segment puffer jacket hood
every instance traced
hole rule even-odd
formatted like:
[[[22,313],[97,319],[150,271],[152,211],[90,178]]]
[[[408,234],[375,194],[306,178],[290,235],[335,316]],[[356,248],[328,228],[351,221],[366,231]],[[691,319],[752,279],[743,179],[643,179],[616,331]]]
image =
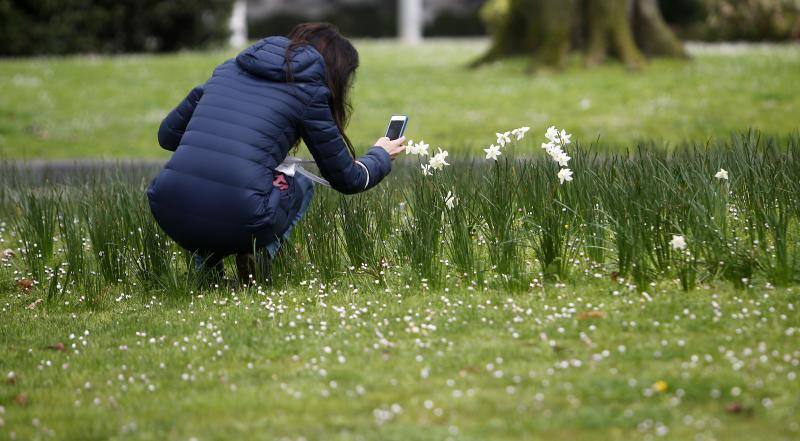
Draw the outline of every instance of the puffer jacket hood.
[[[244,50],[236,58],[236,62],[241,69],[253,75],[275,82],[288,82],[286,52],[291,42],[285,37],[277,36],[263,39]],[[292,82],[325,83],[325,66],[323,57],[311,45],[303,45],[292,50],[291,64]]]

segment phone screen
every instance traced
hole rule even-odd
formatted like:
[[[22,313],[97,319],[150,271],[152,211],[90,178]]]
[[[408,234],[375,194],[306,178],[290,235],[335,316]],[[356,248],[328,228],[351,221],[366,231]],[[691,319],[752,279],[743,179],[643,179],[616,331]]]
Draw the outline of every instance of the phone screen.
[[[406,122],[406,119],[398,119],[392,118],[387,129],[385,136],[392,140],[398,139],[402,136]]]

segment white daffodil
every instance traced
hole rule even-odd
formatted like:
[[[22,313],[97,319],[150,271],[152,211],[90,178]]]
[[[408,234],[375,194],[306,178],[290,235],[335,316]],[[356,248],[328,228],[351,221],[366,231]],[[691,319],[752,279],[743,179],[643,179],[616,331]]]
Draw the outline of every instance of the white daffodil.
[[[566,154],[565,152],[561,151],[559,153],[553,156],[553,160],[557,162],[562,167],[567,167],[568,163],[571,158],[571,157]]]
[[[418,154],[417,152],[417,148],[412,140],[408,140],[406,144],[406,148],[405,151],[407,155],[413,155]]]
[[[560,146],[558,145],[553,144],[549,144],[545,146],[545,149],[548,155],[555,161],[557,161],[557,157],[564,154],[564,153]]]
[[[453,195],[451,191],[448,191],[447,195],[445,197],[445,204],[448,209],[452,209],[458,203],[458,199]]]
[[[573,180],[572,176],[573,172],[568,168],[562,168],[558,173],[558,177],[560,181],[560,184],[562,184]]]
[[[560,135],[560,140],[562,145],[567,145],[571,143],[570,139],[572,135],[567,133],[566,131],[562,129]]]
[[[425,176],[429,176],[433,174],[432,169],[432,167],[428,164],[422,164],[421,166],[423,175]]]
[[[522,140],[527,132],[530,130],[530,127],[525,126],[527,127],[522,127],[512,130],[511,133],[515,136],[517,141]]]
[[[424,143],[423,139],[416,145],[417,154],[421,156],[428,156],[428,152],[429,144]]]
[[[491,159],[497,161],[498,156],[500,156],[501,152],[499,147],[495,145],[491,145],[489,148],[483,149],[486,153],[486,158],[487,160]]]
[[[558,174],[559,181],[562,185],[566,182],[572,181],[573,171],[567,167],[571,158],[563,149],[566,145],[571,144],[571,135],[564,130],[559,131],[555,126],[549,126],[544,136],[549,141],[541,144],[541,146],[554,161],[558,163],[561,168]]]
[[[729,176],[727,171],[726,170],[721,168],[715,175],[715,178],[722,180],[728,180]]]
[[[496,133],[497,141],[498,144],[502,147],[511,142],[510,136],[511,132],[506,132],[502,133]]]
[[[687,246],[685,239],[682,235],[673,235],[670,244],[673,250],[685,250]]]
[[[559,134],[558,130],[554,126],[550,126],[547,130],[545,136],[549,141],[553,143],[557,143],[558,141]]]
[[[451,165],[445,161],[448,155],[448,151],[442,151],[439,147],[437,154],[432,157],[429,162],[430,167],[436,170],[441,170],[444,166]]]

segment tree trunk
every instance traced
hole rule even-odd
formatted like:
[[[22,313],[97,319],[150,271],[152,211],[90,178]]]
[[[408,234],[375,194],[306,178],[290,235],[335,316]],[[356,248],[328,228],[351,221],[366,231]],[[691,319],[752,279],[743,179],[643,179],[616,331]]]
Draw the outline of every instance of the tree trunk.
[[[575,0],[562,0],[558,1],[544,0],[519,0],[515,2],[521,5],[528,3],[524,14],[529,24],[526,33],[527,47],[535,48],[531,53],[531,70],[541,65],[556,67],[563,67],[570,49],[571,44],[572,28],[571,24],[573,20],[572,13],[579,1]],[[534,3],[539,3],[533,7]]]
[[[646,62],[646,56],[686,56],[683,46],[664,22],[656,0],[490,0],[484,8],[493,8],[490,15],[484,15],[492,35],[492,45],[488,52],[471,65],[476,66],[505,57],[524,54],[529,55],[531,69],[546,66],[559,68],[564,66],[570,51],[584,51],[587,66],[599,65],[611,55],[632,68],[638,68]],[[502,9],[501,5],[507,5],[507,9]]]
[[[629,67],[640,67],[645,60],[635,41],[630,23],[629,0],[588,0],[587,11],[588,15],[586,24],[588,33],[586,55],[586,64],[590,66],[602,63],[609,54],[614,55]]]
[[[509,12],[512,11],[506,11],[492,16],[491,18],[483,16],[492,37],[492,43],[488,51],[472,63],[471,67],[477,67],[483,64],[493,62],[503,58],[522,54],[531,50],[535,42],[529,41],[529,32],[535,30],[533,26],[528,26],[528,16]],[[494,6],[499,2],[491,0],[484,6],[484,10]],[[523,11],[530,12],[532,8],[524,8]],[[515,11],[520,9],[513,7]]]
[[[637,40],[644,53],[650,56],[655,56],[678,57],[683,58],[688,57],[682,44],[679,40],[669,28],[664,20],[658,5],[658,0],[638,0],[635,4],[636,8],[635,29],[637,36]]]

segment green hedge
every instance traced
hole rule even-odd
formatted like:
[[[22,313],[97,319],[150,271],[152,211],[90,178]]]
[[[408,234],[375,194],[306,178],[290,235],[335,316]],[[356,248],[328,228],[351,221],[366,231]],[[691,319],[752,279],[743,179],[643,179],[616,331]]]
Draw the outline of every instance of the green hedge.
[[[0,55],[10,56],[99,52],[108,53],[154,51],[169,51],[212,44],[228,37],[228,20],[234,0],[0,0]]]
[[[800,1],[796,0],[660,0],[660,4],[666,19],[678,28],[680,34],[687,38],[703,40],[748,40],[752,41],[769,40],[775,41],[800,38]]]
[[[397,36],[397,3],[388,1],[384,4],[380,2],[369,2],[343,3],[338,5],[322,16],[312,16],[301,13],[282,12],[260,17],[249,17],[248,24],[248,30],[250,38],[255,39],[273,35],[286,35],[297,24],[310,21],[320,21],[334,23],[344,35],[350,37],[365,37],[369,38],[392,37]]]

